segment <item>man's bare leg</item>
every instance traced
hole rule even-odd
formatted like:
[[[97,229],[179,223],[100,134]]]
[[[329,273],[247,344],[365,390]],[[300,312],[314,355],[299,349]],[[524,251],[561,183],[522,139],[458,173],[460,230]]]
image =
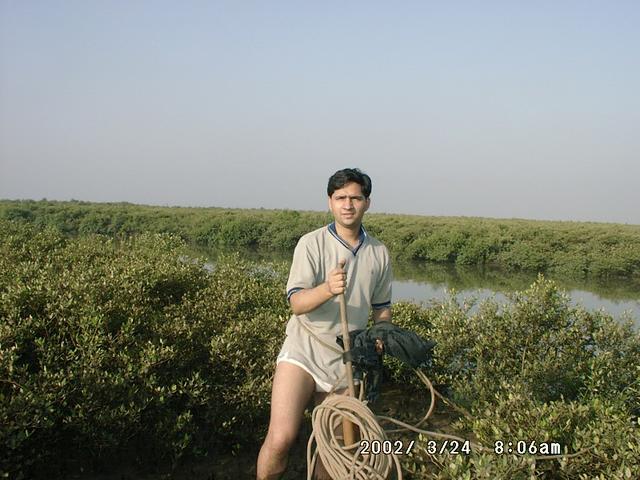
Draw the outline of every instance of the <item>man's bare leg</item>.
[[[289,450],[295,441],[299,430],[304,411],[315,389],[315,383],[312,377],[301,368],[296,365],[286,362],[280,362],[277,366],[275,371],[272,390],[270,422],[268,432],[259,454],[257,465],[257,480],[277,480],[286,470]]]

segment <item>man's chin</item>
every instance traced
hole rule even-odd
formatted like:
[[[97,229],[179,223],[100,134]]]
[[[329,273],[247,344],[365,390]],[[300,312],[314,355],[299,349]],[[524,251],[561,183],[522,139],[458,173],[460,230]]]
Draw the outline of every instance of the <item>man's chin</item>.
[[[339,222],[341,226],[348,228],[351,228],[355,226],[359,226],[359,222],[360,223],[356,217],[351,217],[349,218],[340,218]]]

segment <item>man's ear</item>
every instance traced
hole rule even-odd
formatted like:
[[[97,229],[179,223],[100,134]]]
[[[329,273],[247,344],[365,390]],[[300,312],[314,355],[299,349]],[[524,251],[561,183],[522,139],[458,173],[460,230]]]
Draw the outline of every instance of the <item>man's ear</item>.
[[[370,198],[369,196],[366,200],[365,213],[370,207],[370,202],[371,204]]]

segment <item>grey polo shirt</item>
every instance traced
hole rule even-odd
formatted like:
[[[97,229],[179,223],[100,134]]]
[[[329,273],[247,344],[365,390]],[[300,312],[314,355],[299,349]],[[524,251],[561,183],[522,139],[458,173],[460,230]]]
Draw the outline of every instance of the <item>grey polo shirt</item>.
[[[339,259],[346,259],[347,287],[345,294],[349,330],[366,328],[370,309],[389,308],[391,303],[392,273],[388,251],[382,243],[372,237],[361,227],[359,243],[354,249],[338,236],[334,223],[302,236],[295,249],[287,287],[287,298],[302,289],[312,288],[324,282],[329,272],[338,266]],[[277,361],[285,361],[298,365],[314,377],[317,391],[329,391],[345,372],[340,354],[328,348],[311,336],[307,328],[324,342],[339,349],[334,337],[341,333],[339,298],[335,296],[314,310],[302,315],[292,315],[287,325],[286,336]],[[338,388],[347,386],[344,379]]]

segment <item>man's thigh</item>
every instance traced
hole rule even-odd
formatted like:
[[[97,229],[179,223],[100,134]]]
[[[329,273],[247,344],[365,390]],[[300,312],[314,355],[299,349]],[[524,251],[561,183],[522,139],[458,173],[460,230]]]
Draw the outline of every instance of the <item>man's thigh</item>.
[[[321,404],[325,400],[329,394],[328,392],[314,392],[314,403],[316,406]],[[335,391],[333,394],[340,395],[348,396],[349,392],[348,388],[343,388]],[[358,396],[359,388],[357,384],[355,388],[356,397]]]
[[[297,434],[304,411],[315,390],[315,383],[312,377],[305,371],[296,365],[286,362],[280,362],[276,367],[273,382],[271,404],[271,416],[269,430],[274,433],[291,437]]]

